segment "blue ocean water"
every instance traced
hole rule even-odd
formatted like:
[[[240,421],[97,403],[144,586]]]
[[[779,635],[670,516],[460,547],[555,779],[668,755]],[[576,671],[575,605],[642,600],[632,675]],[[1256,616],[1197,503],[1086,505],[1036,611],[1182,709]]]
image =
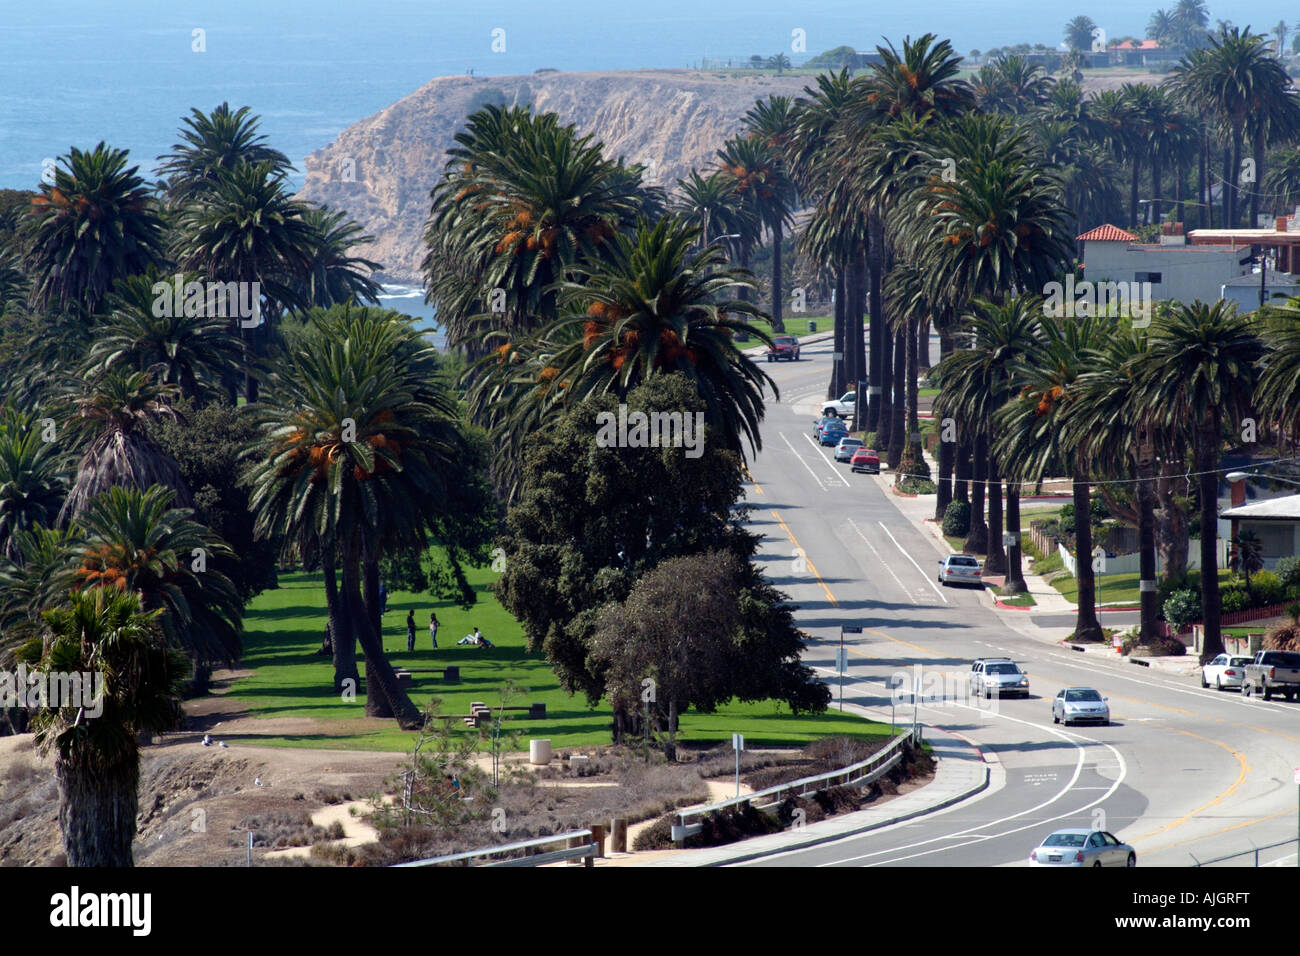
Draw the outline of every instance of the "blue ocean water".
[[[208,110],[223,100],[250,106],[264,117],[263,131],[295,162],[328,143],[347,125],[388,105],[436,76],[474,71],[476,75],[529,73],[540,68],[579,70],[686,67],[704,57],[739,60],[783,51],[796,60],[842,43],[869,50],[880,40],[931,31],[951,38],[960,52],[1023,41],[1057,45],[1069,17],[1086,12],[1112,36],[1141,35],[1157,0],[1139,6],[1120,0],[1029,2],[1022,0],[932,0],[924,4],[870,4],[854,0],[712,0],[658,0],[653,4],[617,4],[602,0],[458,0],[186,0],[64,0],[56,5],[0,0],[0,187],[31,187],[38,182],[43,161],[65,153],[69,145],[92,146],[101,139],[129,150],[147,174],[172,143],[180,119],[194,106]],[[1211,6],[1211,15],[1268,30],[1289,11],[1284,0]],[[807,54],[794,50],[800,30]]]

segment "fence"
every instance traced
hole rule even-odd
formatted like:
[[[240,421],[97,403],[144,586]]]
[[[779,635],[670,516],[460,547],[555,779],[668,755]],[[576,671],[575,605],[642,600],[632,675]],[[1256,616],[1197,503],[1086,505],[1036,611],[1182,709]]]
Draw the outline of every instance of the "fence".
[[[524,857],[480,863],[479,866],[516,867],[530,867],[559,861],[583,859],[585,866],[590,867],[599,851],[599,845],[590,829],[582,829],[546,837],[489,847],[395,865],[399,867],[419,867],[452,864],[474,866],[474,860],[509,853],[526,852]],[[558,843],[565,843],[565,848],[541,853],[531,853],[535,849]]]
[[[801,797],[834,786],[851,786],[869,783],[886,773],[904,757],[906,748],[919,745],[922,739],[922,727],[915,723],[907,733],[897,737],[870,757],[842,769],[799,779],[735,798],[706,806],[678,812],[679,824],[672,827],[672,839],[681,846],[687,837],[701,833],[702,824],[689,822],[720,811],[749,804],[766,813],[774,813],[786,797],[797,791]]]
[[[1203,867],[1223,863],[1237,858],[1253,856],[1253,867],[1261,867],[1260,853],[1269,851],[1282,847],[1289,847],[1296,843],[1300,838],[1292,837],[1292,838],[1263,846],[1254,847],[1250,849],[1231,854],[1202,861],[1196,858],[1194,854],[1188,853],[1194,861],[1194,867]],[[1289,859],[1289,854],[1271,862],[1264,862],[1264,866],[1278,865],[1282,861]],[[1300,855],[1297,855],[1297,861],[1295,865],[1300,865]]]
[[[1140,555],[1136,553],[1115,555],[1108,552],[1104,571],[1098,573],[1098,577],[1117,574],[1134,573],[1140,571]],[[1199,539],[1190,539],[1187,566],[1189,570],[1200,569]],[[1057,541],[1056,548],[1061,557],[1065,568],[1071,575],[1075,576],[1075,558],[1064,546]],[[1227,562],[1227,541],[1220,539],[1217,544],[1218,554],[1218,565],[1223,568]],[[1163,563],[1158,553],[1156,559],[1156,569],[1158,574],[1163,572]]]

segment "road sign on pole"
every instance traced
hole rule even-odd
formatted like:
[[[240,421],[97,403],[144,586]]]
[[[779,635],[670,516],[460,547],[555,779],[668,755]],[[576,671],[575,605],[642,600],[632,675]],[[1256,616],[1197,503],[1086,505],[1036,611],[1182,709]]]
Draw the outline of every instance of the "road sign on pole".
[[[736,797],[740,797],[740,773],[739,754],[744,748],[744,738],[742,734],[738,733],[733,733],[732,743],[736,756],[735,772],[736,790]]]

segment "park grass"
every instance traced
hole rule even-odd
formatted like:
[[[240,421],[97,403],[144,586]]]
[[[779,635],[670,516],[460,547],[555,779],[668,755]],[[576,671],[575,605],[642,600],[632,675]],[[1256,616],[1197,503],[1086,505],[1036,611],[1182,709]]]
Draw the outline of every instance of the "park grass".
[[[994,587],[992,590],[1002,604],[1014,607],[1029,607],[1036,606],[1036,602],[1032,596],[1027,592],[1011,596],[1004,596],[1002,587]]]
[[[408,694],[420,708],[437,697],[441,714],[467,714],[473,700],[497,706],[508,682],[519,688],[509,704],[546,703],[546,720],[506,719],[502,729],[519,734],[508,746],[524,751],[530,738],[549,738],[556,748],[610,744],[613,712],[605,700],[595,707],[561,689],[544,656],[528,652],[522,629],[486,587],[497,575],[487,568],[471,571],[468,577],[478,592],[478,602],[466,611],[452,603],[406,592],[391,593],[383,620],[383,646],[396,667],[426,668],[459,665],[460,683],[447,684],[436,674],[415,674]],[[242,742],[270,746],[408,752],[415,734],[398,729],[394,720],[364,717],[364,684],[351,703],[332,692],[332,659],[318,654],[327,620],[321,575],[295,572],[280,574],[280,588],[262,593],[249,606],[245,620],[243,667],[253,673],[234,682],[228,698],[244,703],[252,717],[263,718],[307,718],[325,722],[319,732],[262,736]],[[888,734],[888,727],[830,709],[821,715],[793,715],[783,703],[771,701],[729,704],[708,715],[690,711],[680,718],[679,743],[688,746],[730,742],[732,732],[744,733],[747,746],[800,746],[829,735],[871,738]],[[497,646],[485,649],[454,643],[476,626]],[[417,622],[416,651],[406,651],[405,616],[414,608]],[[430,648],[428,623],[431,610],[439,617],[438,650]],[[452,725],[457,734],[478,734],[458,721]],[[358,665],[364,676],[364,663],[359,654]]]
[[[754,327],[770,335],[777,334],[784,334],[793,335],[800,338],[833,330],[833,318],[828,316],[783,317],[785,333],[773,333],[771,325],[768,321],[757,320],[751,323]],[[810,331],[809,323],[817,323],[817,332]]]
[[[1125,604],[1136,606],[1141,602],[1138,587],[1140,571],[1122,574],[1097,576],[1097,604]],[[1077,580],[1067,573],[1051,581],[1051,585],[1070,601],[1077,604],[1078,600],[1078,589]],[[1231,583],[1234,573],[1227,569],[1219,569],[1219,584],[1221,588]],[[1189,571],[1191,579],[1190,588],[1199,588],[1199,570]]]

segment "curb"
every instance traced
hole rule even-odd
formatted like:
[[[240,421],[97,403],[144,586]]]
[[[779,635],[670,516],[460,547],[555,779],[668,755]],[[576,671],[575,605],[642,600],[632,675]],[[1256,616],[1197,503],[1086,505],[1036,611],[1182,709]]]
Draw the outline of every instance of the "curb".
[[[863,826],[852,830],[817,837],[784,847],[767,850],[756,851],[719,861],[701,864],[701,868],[726,866],[777,854],[795,851],[855,836],[938,811],[976,795],[988,788],[991,774],[989,764],[985,760],[981,765],[983,770],[982,779],[976,784],[962,792],[933,805],[902,814],[892,818]]]
[[[998,598],[994,597],[994,602],[995,606],[1001,609],[1007,610],[1028,612],[1036,609],[1037,605],[1025,606],[1008,605],[1001,602]]]

